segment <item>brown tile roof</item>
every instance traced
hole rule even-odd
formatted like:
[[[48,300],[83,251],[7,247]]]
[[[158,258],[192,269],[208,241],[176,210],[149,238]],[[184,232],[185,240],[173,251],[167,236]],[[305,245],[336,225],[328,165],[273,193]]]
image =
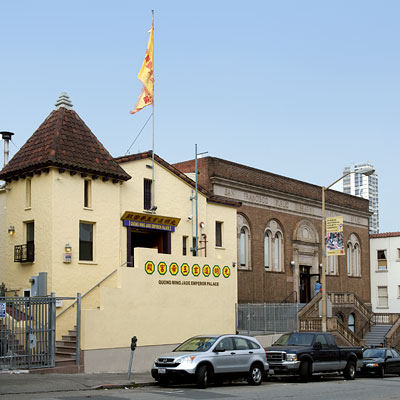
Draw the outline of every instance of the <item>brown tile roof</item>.
[[[207,197],[207,201],[209,202],[231,206],[236,207],[240,207],[242,202],[235,200],[220,196],[214,195],[198,184],[198,191]],[[179,170],[172,165],[167,162],[156,154],[154,154],[154,159],[156,162],[164,167],[194,188],[195,188],[195,182],[191,179],[184,173]],[[115,162],[121,163],[133,161],[143,159],[152,158],[152,150],[136,154],[123,156],[115,158]]]
[[[95,175],[116,180],[127,180],[131,178],[118,164],[74,110],[60,107],[53,111],[3,169],[0,173],[0,179],[7,180],[48,167],[56,167],[73,171]]]
[[[400,232],[389,232],[385,233],[369,234],[370,238],[381,238],[396,237],[400,236]]]

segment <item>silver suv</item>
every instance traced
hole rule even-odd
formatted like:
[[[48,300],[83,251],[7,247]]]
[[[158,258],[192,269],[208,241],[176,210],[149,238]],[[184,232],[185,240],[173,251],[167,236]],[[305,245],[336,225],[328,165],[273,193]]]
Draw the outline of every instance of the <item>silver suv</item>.
[[[269,370],[265,350],[255,338],[241,335],[205,335],[191,338],[180,345],[170,353],[159,356],[155,361],[151,372],[154,379],[158,381],[161,386],[167,386],[169,382],[173,381],[177,382],[182,381],[195,382],[199,388],[206,388],[210,381],[220,384],[226,379],[247,378],[248,383],[254,385],[261,384],[263,377]]]

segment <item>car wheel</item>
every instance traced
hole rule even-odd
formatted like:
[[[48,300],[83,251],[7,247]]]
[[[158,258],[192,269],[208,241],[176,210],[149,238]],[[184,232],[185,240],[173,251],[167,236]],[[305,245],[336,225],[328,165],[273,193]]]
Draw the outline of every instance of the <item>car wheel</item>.
[[[262,381],[263,375],[263,371],[259,364],[253,364],[250,369],[247,381],[251,385],[260,385]]]
[[[199,388],[204,389],[207,387],[209,378],[209,370],[206,365],[201,365],[203,366],[200,366],[196,374],[196,383]]]
[[[382,365],[379,370],[378,375],[380,378],[384,378],[385,373],[385,369],[383,365]]]
[[[307,383],[310,378],[310,363],[307,361],[303,361],[300,365],[299,371],[300,379],[302,382]]]
[[[356,371],[356,366],[354,361],[348,361],[348,362],[344,370],[344,376],[346,380],[353,380],[355,379]]]
[[[167,387],[169,383],[168,379],[166,378],[158,378],[158,382],[161,387]]]

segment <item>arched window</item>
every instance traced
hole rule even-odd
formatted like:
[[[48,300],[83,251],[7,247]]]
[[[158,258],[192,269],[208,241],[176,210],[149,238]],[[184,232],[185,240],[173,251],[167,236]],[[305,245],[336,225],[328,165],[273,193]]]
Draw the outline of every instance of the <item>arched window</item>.
[[[281,241],[282,243],[281,237],[281,233],[279,232],[277,232],[274,237],[274,270],[276,271],[280,271],[281,269]]]
[[[361,276],[361,249],[359,241],[355,234],[351,234],[348,241],[347,246],[347,274],[350,276]]]
[[[355,314],[353,313],[351,313],[348,318],[348,327],[353,333],[355,330]]]
[[[264,263],[266,271],[275,271],[280,272],[284,270],[283,265],[283,235],[282,230],[278,222],[274,220],[268,221],[268,223],[264,233]]]
[[[359,276],[359,266],[360,264],[359,259],[359,255],[360,251],[359,250],[360,248],[358,243],[357,242],[354,246],[353,253],[353,275],[355,276]]]
[[[246,267],[247,265],[247,257],[248,253],[247,242],[248,233],[246,228],[244,227],[243,226],[240,232],[240,266],[242,267]]]
[[[238,267],[241,269],[251,269],[251,233],[248,221],[242,214],[238,214],[237,218],[238,240],[238,246],[237,244],[238,252]]]
[[[271,264],[270,255],[271,257],[271,240],[272,240],[270,231],[266,230],[264,236],[264,267],[266,268],[270,268]]]

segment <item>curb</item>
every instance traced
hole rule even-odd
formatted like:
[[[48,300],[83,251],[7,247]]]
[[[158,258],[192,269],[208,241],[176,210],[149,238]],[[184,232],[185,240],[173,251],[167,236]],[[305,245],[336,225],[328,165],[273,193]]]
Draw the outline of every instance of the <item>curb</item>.
[[[140,387],[157,386],[157,382],[146,382],[138,383],[132,382],[134,383],[122,384],[103,384],[91,387],[90,389],[96,390],[113,389],[134,388]]]

